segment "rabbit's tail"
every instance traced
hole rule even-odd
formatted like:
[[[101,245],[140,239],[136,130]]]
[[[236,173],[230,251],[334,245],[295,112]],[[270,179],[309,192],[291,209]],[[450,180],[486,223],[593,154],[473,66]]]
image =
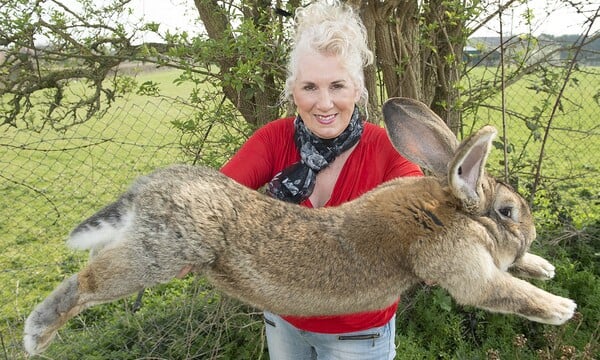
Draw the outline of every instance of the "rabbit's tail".
[[[71,233],[67,241],[67,245],[76,249],[97,251],[110,243],[119,241],[119,239],[123,238],[123,234],[133,221],[134,215],[134,208],[132,202],[133,193],[129,192],[122,196],[115,202],[105,207],[78,225]]]
[[[79,295],[77,275],[74,275],[67,279],[58,287],[54,290],[52,294],[36,307],[26,320],[24,326],[24,349],[31,355],[38,354],[46,348],[54,337],[58,328],[83,309],[78,304]]]

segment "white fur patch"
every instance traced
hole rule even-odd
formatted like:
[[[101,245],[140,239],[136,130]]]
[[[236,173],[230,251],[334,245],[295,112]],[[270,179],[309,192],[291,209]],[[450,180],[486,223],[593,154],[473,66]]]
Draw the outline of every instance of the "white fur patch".
[[[82,250],[98,250],[105,247],[106,245],[120,241],[123,237],[126,230],[129,228],[133,221],[135,213],[131,210],[128,210],[121,218],[119,223],[115,225],[105,221],[101,221],[99,226],[94,227],[88,226],[85,231],[80,231],[70,237],[67,241],[67,245],[72,248]]]
[[[28,318],[25,323],[25,335],[23,339],[23,344],[26,351],[28,353],[31,355],[34,355],[38,353],[38,345],[34,338],[33,334],[37,334],[41,332],[41,329],[32,324],[33,320]]]

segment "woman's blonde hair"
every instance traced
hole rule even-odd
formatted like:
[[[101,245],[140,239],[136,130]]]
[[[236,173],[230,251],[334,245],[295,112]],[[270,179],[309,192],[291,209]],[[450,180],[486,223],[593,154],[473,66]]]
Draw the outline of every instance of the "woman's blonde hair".
[[[296,77],[301,54],[306,51],[315,51],[325,54],[338,56],[342,64],[349,74],[361,95],[359,103],[365,107],[368,100],[368,93],[365,86],[363,68],[373,62],[373,55],[367,45],[367,33],[361,19],[354,9],[348,5],[335,1],[318,0],[305,7],[297,9],[295,14],[296,30],[293,46],[289,56],[286,81],[283,96],[285,100],[292,102],[292,90]]]

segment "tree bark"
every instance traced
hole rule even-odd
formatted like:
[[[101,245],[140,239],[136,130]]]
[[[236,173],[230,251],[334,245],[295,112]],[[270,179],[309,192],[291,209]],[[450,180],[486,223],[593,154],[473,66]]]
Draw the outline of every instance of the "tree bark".
[[[261,90],[252,84],[243,84],[237,89],[230,85],[223,85],[222,90],[227,98],[239,111],[245,120],[255,128],[259,127],[268,122],[273,120],[279,116],[280,111],[277,105],[279,96],[279,91],[275,76],[268,72],[264,78],[264,85]],[[225,40],[232,43],[236,42],[231,29],[230,21],[223,9],[216,1],[208,0],[193,0],[210,39]],[[270,11],[270,1],[258,0],[242,9],[244,13],[248,16],[257,28],[267,31],[268,18],[261,15],[261,11]],[[231,56],[221,56],[218,61],[221,77],[230,72],[237,62],[237,58],[252,56],[252,54],[235,54]],[[269,59],[259,59],[265,62],[263,69],[267,69]]]

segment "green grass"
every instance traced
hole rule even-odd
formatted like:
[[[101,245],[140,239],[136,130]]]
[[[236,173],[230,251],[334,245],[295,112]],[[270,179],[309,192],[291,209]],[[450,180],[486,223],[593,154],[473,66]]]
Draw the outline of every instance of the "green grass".
[[[105,116],[71,128],[61,133],[47,128],[37,132],[11,128],[0,128],[0,187],[2,191],[0,205],[7,216],[0,217],[0,299],[1,329],[3,334],[8,334],[11,341],[18,341],[22,320],[36,303],[67,275],[76,272],[87,258],[87,254],[66,249],[64,242],[70,230],[83,219],[116,198],[134,178],[157,167],[181,161],[178,133],[171,124],[172,120],[189,116],[190,110],[165,99],[149,98],[132,94],[115,102]],[[150,79],[161,84],[161,88],[172,96],[186,97],[190,88],[174,86],[171,82],[176,75],[172,70],[140,75],[139,82]],[[16,331],[17,337],[11,337]]]
[[[595,96],[600,92],[598,85],[600,74],[600,68],[587,68],[584,73],[579,73],[572,76],[578,81],[573,81],[566,87],[558,110],[551,119],[552,110],[556,97],[527,88],[539,83],[539,79],[530,74],[518,82],[507,87],[505,98],[508,110],[503,120],[501,112],[495,109],[501,102],[500,95],[490,97],[472,112],[465,114],[464,122],[467,127],[467,133],[486,124],[491,124],[497,126],[499,139],[505,136],[512,148],[508,157],[511,181],[530,185],[544,144],[541,166],[541,174],[543,181],[538,188],[541,196],[548,197],[548,191],[558,196],[557,201],[571,213],[573,225],[579,228],[600,218],[600,175],[600,161],[597,155],[600,150],[600,137],[598,133],[598,115],[600,104]],[[502,176],[504,171],[503,151],[495,148],[490,156],[489,167],[496,175]],[[477,78],[484,78],[488,75],[482,73],[483,69],[476,69]],[[543,142],[547,127],[547,139]],[[560,87],[560,81],[553,86]]]
[[[167,164],[184,161],[179,145],[180,133],[170,123],[193,118],[192,110],[173,99],[187,97],[192,88],[176,86],[171,81],[178,75],[174,70],[140,74],[137,82],[156,81],[171,99],[131,95],[118,100],[104,117],[61,132],[46,129],[36,132],[0,127],[0,205],[7,216],[0,216],[0,331],[2,342],[0,358],[24,358],[21,348],[22,322],[34,306],[64,278],[77,271],[86,261],[88,254],[67,249],[64,242],[70,230],[83,219],[116,198],[136,176]],[[147,291],[145,304],[140,313],[131,315],[131,299],[95,307],[69,322],[47,355],[50,359],[109,358],[178,358],[195,355],[208,357],[207,349],[228,358],[257,358],[264,354],[260,320],[235,306],[227,309],[220,308],[221,298],[199,281],[187,279]],[[504,358],[534,358],[537,350],[550,351],[551,344],[542,338],[549,328],[509,317],[438,305],[445,302],[443,291],[416,292],[405,299],[399,318],[398,338],[399,354],[411,358],[483,358],[496,348]],[[598,105],[590,99],[594,89],[584,88],[598,83],[598,72],[581,80],[579,87],[568,88],[568,97],[581,100],[580,104],[565,103],[564,112],[556,120],[544,159],[543,174],[548,179],[543,188],[560,191],[561,201],[568,206],[575,225],[593,223],[599,217],[598,136],[561,130],[567,127],[593,128],[597,122]],[[590,276],[586,269],[567,260],[573,253],[561,253],[559,249],[538,248],[560,260],[558,280],[548,283],[554,291],[577,294],[587,321],[598,321],[598,301],[584,296],[598,296],[598,276]],[[509,106],[526,112],[542,102],[542,96],[525,89],[525,82],[508,89]],[[594,324],[572,323],[556,346],[567,343],[568,336],[577,335],[577,348],[581,354],[586,340],[598,346],[598,328],[593,332]],[[530,132],[521,120],[508,117],[509,140],[516,146],[510,156],[515,158]],[[490,122],[501,128],[501,118],[497,112],[488,112],[480,108],[473,129]],[[516,349],[510,341],[521,332],[527,333],[531,343],[524,349]],[[537,159],[540,143],[532,142],[522,157],[526,163]],[[491,159],[495,174],[499,174],[500,151],[494,150]],[[516,173],[525,179],[531,176],[531,166],[524,166]],[[586,294],[577,293],[567,280],[587,289]],[[592,254],[586,264],[595,261]],[[542,220],[547,214],[536,213]]]

